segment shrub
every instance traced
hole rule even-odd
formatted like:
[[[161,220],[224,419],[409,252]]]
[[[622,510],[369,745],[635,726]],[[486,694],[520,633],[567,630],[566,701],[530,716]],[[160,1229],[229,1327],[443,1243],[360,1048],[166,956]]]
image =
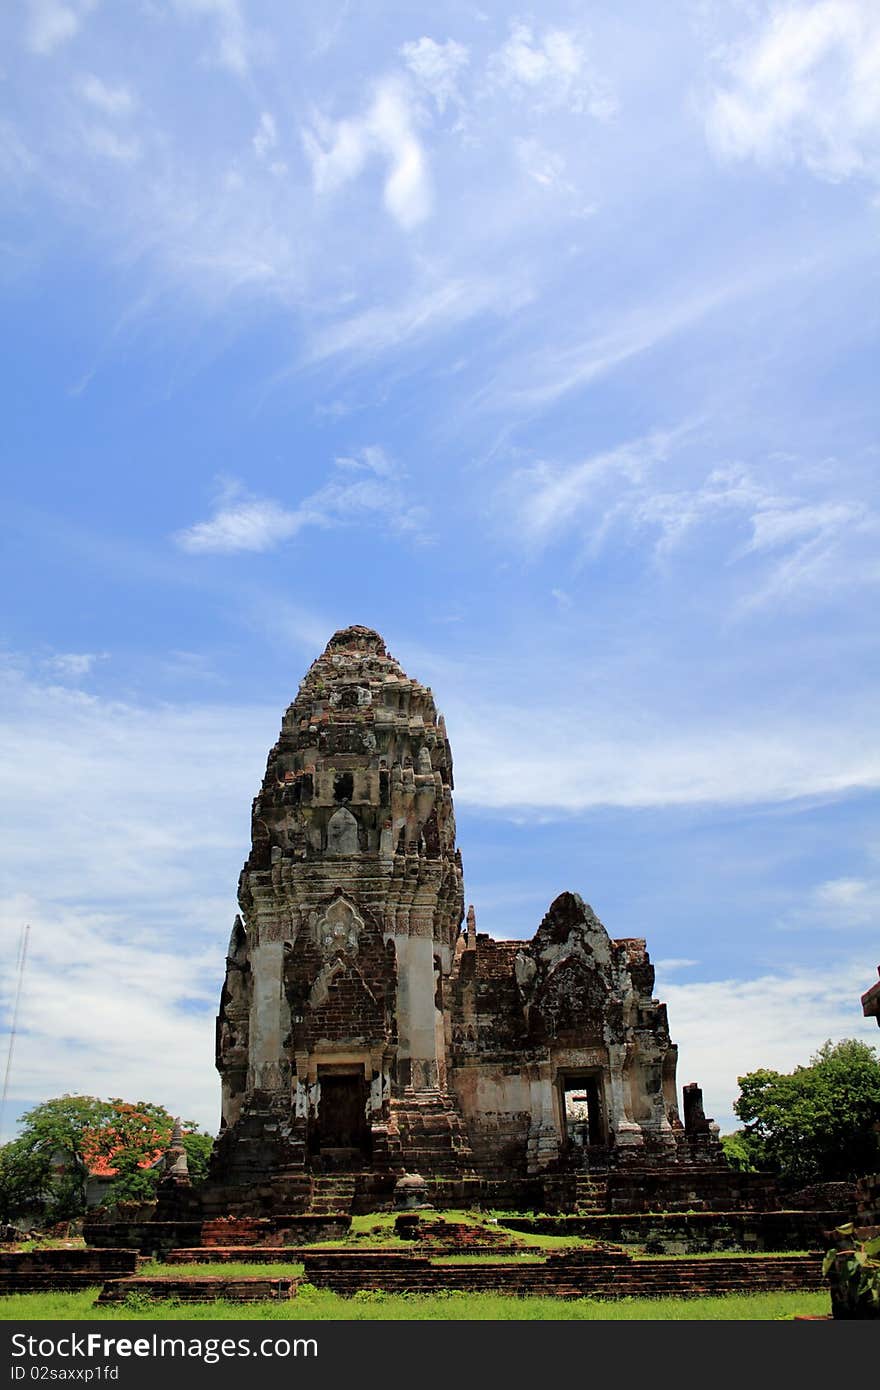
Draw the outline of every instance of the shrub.
[[[837,1239],[834,1246],[826,1253],[823,1263],[823,1274],[830,1282],[833,1317],[840,1319],[880,1319],[880,1235],[865,1240],[858,1237],[851,1222],[835,1229]]]

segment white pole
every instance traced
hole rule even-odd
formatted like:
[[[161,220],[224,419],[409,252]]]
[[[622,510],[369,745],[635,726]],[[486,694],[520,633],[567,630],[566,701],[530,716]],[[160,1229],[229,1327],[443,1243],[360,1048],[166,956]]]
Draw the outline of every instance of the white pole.
[[[6,1116],[6,1105],[17,1025],[30,928],[30,924],[25,924],[20,945],[17,966],[18,975],[11,1023],[9,1043],[2,1096],[0,1102],[0,1143],[2,1143],[3,1127]]]

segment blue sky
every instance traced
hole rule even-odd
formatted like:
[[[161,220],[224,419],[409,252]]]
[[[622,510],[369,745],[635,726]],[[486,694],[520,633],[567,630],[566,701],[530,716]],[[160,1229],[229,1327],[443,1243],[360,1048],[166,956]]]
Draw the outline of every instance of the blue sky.
[[[332,631],[355,621],[377,627],[407,670],[433,687],[452,741],[466,890],[483,931],[528,937],[558,891],[580,891],[615,936],[645,935],[681,1054],[679,1081],[701,1080],[708,1110],[729,1129],[737,1075],[764,1064],[790,1070],[831,1037],[878,1037],[857,1004],[880,959],[878,790],[878,250],[880,246],[880,14],[871,0],[514,5],[285,3],[280,0],[26,0],[0,16],[2,39],[3,563],[0,899],[8,1018],[20,929],[33,925],[8,1112],[66,1090],[149,1098],[216,1128],[220,1094],[213,1068],[213,1020],[253,797],[285,706]]]

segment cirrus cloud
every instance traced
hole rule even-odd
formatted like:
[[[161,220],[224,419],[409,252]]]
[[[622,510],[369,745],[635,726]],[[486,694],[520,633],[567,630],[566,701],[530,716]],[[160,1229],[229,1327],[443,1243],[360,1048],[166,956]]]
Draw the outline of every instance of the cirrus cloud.
[[[880,12],[871,0],[820,0],[816,3],[774,5],[760,29],[729,58],[727,78],[715,92],[706,117],[710,143],[723,158],[753,159],[764,165],[803,163],[816,175],[835,181],[859,174],[880,175]]]
[[[343,482],[332,480],[294,507],[286,507],[273,500],[251,496],[236,480],[223,480],[213,515],[176,533],[173,539],[181,549],[192,554],[251,552],[266,552],[295,537],[305,526],[328,527],[360,522],[371,514],[380,513],[391,530],[416,542],[427,541],[425,509],[409,501],[400,485],[406,476],[380,446],[368,446],[353,455],[339,455],[333,463],[344,474],[362,475]]]
[[[362,115],[333,122],[316,112],[310,125],[302,130],[303,145],[312,170],[315,193],[329,195],[360,175],[372,157],[379,157],[387,166],[383,195],[386,209],[405,230],[412,230],[430,215],[432,199],[426,157],[415,131],[416,115],[405,83],[392,77],[379,82],[370,105]]]

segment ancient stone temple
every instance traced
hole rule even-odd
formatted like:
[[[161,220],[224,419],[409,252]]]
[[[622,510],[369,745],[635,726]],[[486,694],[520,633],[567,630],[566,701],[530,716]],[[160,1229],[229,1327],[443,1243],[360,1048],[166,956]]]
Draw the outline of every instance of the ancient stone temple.
[[[465,929],[461,855],[456,847],[451,751],[431,690],[405,674],[375,631],[354,626],[336,633],[306,675],[284,718],[253,808],[252,849],[242,872],[217,1026],[217,1064],[222,1080],[222,1129],[211,1166],[214,1189],[225,1194],[260,1182],[292,1206],[304,1175],[354,1170],[392,1181],[406,1169],[437,1178],[523,1178],[618,1163],[677,1165],[715,1161],[718,1142],[695,1097],[687,1129],[680,1122],[676,1092],[676,1049],[670,1041],[665,1007],[652,997],[654,974],[642,939],[612,940],[592,910],[573,892],[557,897],[531,941],[499,941],[477,932],[472,908]]]

